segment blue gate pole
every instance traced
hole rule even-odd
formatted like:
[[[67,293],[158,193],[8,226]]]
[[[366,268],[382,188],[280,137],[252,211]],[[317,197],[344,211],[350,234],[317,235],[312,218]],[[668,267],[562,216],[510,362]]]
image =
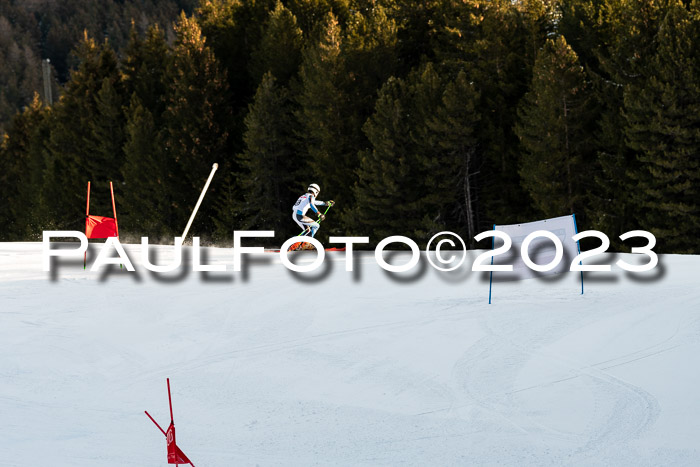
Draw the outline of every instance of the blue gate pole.
[[[490,271],[490,275],[489,296],[489,304],[491,304],[492,286],[492,281],[493,271]],[[495,247],[495,237],[492,237],[492,251]],[[491,256],[491,265],[493,265],[493,256]],[[495,231],[496,225],[495,223],[493,226],[493,230]]]
[[[583,273],[583,271],[581,271],[581,294],[584,294]],[[574,225],[576,235],[577,233],[578,235],[577,225],[575,216],[575,212],[574,214],[572,214]],[[579,255],[580,255],[581,251],[580,250],[580,244],[577,240],[577,247]],[[579,264],[582,265],[582,261],[579,261]]]

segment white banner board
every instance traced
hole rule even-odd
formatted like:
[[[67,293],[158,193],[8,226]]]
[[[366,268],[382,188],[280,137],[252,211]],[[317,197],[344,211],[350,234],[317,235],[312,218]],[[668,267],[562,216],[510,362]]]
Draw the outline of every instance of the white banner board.
[[[493,265],[500,265],[510,264],[514,267],[512,272],[494,272],[493,280],[522,280],[547,275],[564,273],[570,270],[571,262],[579,253],[578,244],[572,238],[577,232],[574,215],[560,217],[520,224],[504,225],[496,225],[494,229],[507,233],[513,242],[509,252],[493,257]],[[538,231],[545,231],[550,232],[560,240],[564,252],[558,265],[549,271],[543,272],[534,271],[523,259],[522,248],[524,240],[531,234]],[[527,255],[533,263],[540,266],[549,264],[555,259],[556,251],[555,244],[551,239],[544,236],[539,236],[531,240],[527,249]],[[500,239],[496,239],[495,247],[499,246]]]

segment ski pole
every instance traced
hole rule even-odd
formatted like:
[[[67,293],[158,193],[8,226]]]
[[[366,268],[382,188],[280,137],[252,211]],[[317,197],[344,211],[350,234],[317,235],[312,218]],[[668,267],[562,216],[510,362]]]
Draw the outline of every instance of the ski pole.
[[[308,235],[304,235],[308,232],[305,230],[304,230],[297,235],[297,237],[302,236],[306,236]],[[326,210],[324,211],[323,215],[324,217],[331,207],[332,206],[328,206]],[[296,243],[292,246],[297,245],[300,243],[305,244],[309,242],[302,241],[297,243]],[[318,224],[321,225],[319,224],[323,221],[322,220],[318,220]]]

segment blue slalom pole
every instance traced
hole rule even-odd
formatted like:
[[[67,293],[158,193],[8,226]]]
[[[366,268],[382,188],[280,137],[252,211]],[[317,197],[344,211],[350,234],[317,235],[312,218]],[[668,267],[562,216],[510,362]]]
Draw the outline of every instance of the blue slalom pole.
[[[493,271],[490,271],[490,276],[489,297],[489,304],[491,304],[492,288],[492,281]],[[495,247],[495,237],[492,237],[492,251]],[[493,256],[491,256],[491,265],[493,265]],[[495,231],[496,225],[495,223],[493,226],[493,230]]]
[[[574,225],[576,235],[578,233],[576,220],[575,213],[572,214]],[[581,271],[581,294],[584,294],[583,273],[583,271]],[[577,240],[577,247],[579,255],[580,255],[581,251],[580,250],[580,244]],[[579,261],[579,264],[582,265],[582,261]]]

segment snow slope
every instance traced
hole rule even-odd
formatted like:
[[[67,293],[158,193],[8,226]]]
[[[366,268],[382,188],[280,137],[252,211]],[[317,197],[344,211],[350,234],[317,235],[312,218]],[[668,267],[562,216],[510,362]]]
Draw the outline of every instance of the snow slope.
[[[195,273],[185,267],[169,275],[151,274],[138,266],[138,246],[126,246],[138,270],[133,274],[117,267],[93,273],[65,260],[54,274],[41,271],[41,243],[0,243],[0,466],[166,466],[165,438],[142,412],[147,409],[163,427],[168,424],[166,377],[171,378],[178,443],[198,467],[250,465],[642,465],[700,465],[700,293],[698,286],[699,256],[664,255],[653,272],[633,275],[613,267],[613,273],[589,273],[581,296],[578,272],[552,278],[494,284],[493,304],[488,306],[488,278],[470,271],[470,260],[458,271],[438,274],[423,258],[414,272],[391,274],[380,269],[370,253],[358,256],[355,272],[345,272],[344,253],[329,254],[321,271],[296,275],[282,266],[276,254],[255,255],[245,273]],[[209,264],[233,265],[230,249],[206,249]],[[157,247],[160,262],[172,256],[171,247]],[[407,261],[401,252],[392,261]]]

